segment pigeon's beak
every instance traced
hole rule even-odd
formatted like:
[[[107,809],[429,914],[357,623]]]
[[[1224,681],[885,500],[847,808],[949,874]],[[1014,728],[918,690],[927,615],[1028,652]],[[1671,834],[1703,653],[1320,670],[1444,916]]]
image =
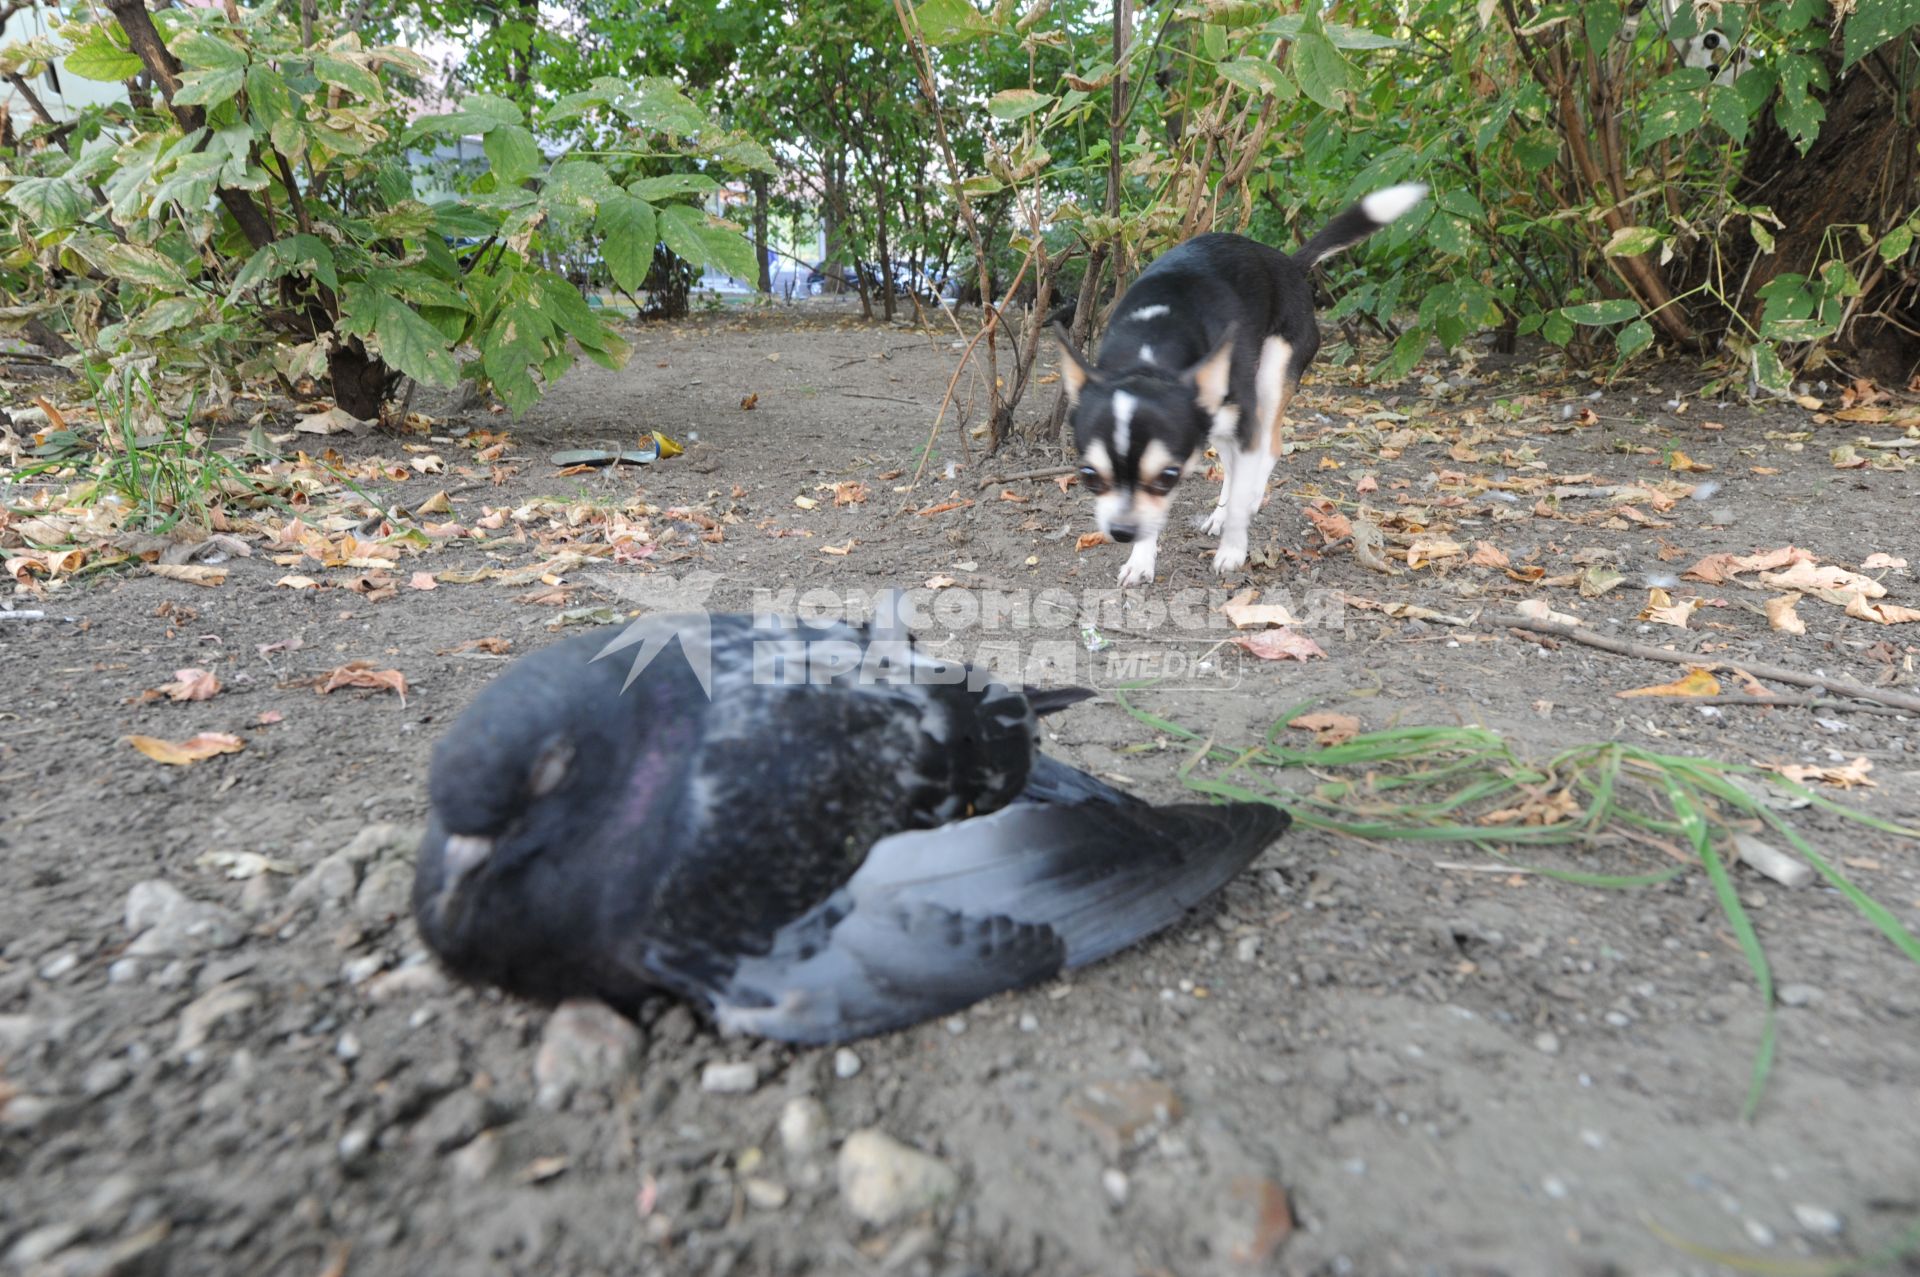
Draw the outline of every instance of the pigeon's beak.
[[[495,844],[492,838],[474,835],[449,835],[444,841],[442,862],[444,867],[444,876],[436,903],[439,911],[444,914],[454,898],[459,894],[467,879],[490,859]]]

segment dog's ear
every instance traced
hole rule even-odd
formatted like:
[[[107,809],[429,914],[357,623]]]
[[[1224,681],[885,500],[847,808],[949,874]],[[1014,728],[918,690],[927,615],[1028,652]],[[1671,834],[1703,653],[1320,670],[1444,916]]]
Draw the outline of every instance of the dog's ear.
[[[1196,401],[1203,411],[1210,413],[1217,411],[1225,401],[1228,393],[1234,337],[1233,327],[1229,327],[1214,351],[1183,373],[1183,380],[1194,389]]]
[[[1055,322],[1051,331],[1065,358],[1061,371],[1063,385],[1066,391],[1070,406],[1077,406],[1079,396],[1084,386],[1093,376],[1081,354],[1075,347],[1065,326]]]

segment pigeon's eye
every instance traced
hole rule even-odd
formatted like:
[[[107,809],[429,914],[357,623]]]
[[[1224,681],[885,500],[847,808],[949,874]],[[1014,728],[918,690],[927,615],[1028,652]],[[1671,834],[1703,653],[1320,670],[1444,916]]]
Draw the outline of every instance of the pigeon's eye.
[[[1144,485],[1146,491],[1153,495],[1163,496],[1170,492],[1180,478],[1181,470],[1177,467],[1167,467],[1155,478]]]
[[[569,741],[561,740],[548,747],[536,761],[529,776],[528,787],[531,796],[537,798],[546,796],[555,790],[565,778],[574,755],[574,747]]]
[[[1089,492],[1096,496],[1104,494],[1109,486],[1106,480],[1091,466],[1084,466],[1079,471],[1079,475],[1083,484]]]

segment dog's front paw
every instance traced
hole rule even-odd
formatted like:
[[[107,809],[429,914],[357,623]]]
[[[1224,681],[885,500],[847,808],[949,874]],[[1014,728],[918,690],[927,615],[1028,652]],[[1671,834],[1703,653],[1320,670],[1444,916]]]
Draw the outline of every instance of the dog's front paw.
[[[1245,534],[1223,540],[1216,552],[1213,561],[1214,571],[1218,574],[1224,576],[1237,571],[1244,566],[1247,558],[1247,545]]]
[[[1226,506],[1222,504],[1216,506],[1212,512],[1199,520],[1197,524],[1199,531],[1204,535],[1211,537],[1220,536],[1226,525]]]
[[[1155,553],[1141,554],[1137,549],[1123,565],[1118,574],[1118,584],[1123,588],[1148,585],[1152,583],[1155,571],[1156,557]]]

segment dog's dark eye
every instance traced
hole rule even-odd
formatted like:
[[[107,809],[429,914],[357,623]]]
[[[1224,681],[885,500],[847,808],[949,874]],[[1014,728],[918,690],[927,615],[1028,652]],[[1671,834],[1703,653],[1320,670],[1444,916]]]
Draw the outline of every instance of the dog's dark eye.
[[[1144,485],[1149,493],[1156,495],[1164,495],[1171,491],[1180,478],[1181,471],[1176,467],[1169,467],[1161,472],[1157,477]]]
[[[1079,471],[1079,475],[1083,484],[1091,494],[1098,496],[1107,492],[1108,484],[1093,467],[1082,467]]]

